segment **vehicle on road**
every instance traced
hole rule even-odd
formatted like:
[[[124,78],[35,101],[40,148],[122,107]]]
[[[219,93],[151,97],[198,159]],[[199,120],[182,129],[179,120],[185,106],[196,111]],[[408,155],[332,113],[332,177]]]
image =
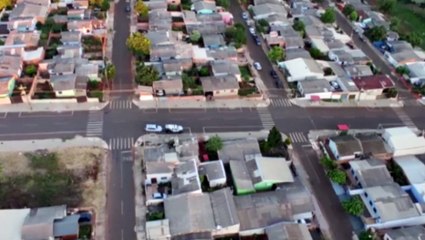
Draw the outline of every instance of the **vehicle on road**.
[[[165,127],[165,132],[168,133],[182,133],[184,129],[181,125],[173,124],[166,124]]]
[[[130,4],[126,4],[125,11],[127,12],[131,12],[131,9]]]
[[[283,85],[280,79],[276,78],[278,79],[275,79],[275,84],[276,88],[283,88]]]
[[[162,126],[155,124],[146,124],[145,129],[146,133],[147,132],[157,133],[162,132],[163,129]]]
[[[256,32],[254,27],[250,27],[249,30],[249,32],[252,34],[250,35],[256,36]]]
[[[261,45],[261,41],[259,37],[257,36],[253,36],[254,40],[255,41],[257,45]]]
[[[242,18],[245,20],[249,19],[249,12],[243,12],[242,14]]]
[[[277,75],[276,71],[272,70],[270,72],[270,76],[274,79],[276,79],[274,80],[278,79],[278,75]]]
[[[254,62],[253,66],[254,66],[255,69],[259,71],[260,70],[262,70],[262,67],[260,63],[258,62]]]

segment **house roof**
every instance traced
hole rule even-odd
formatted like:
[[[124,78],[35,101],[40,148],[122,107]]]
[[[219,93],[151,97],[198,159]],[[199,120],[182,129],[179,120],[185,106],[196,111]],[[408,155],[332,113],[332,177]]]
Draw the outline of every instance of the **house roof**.
[[[239,89],[239,84],[237,78],[233,75],[227,75],[225,76],[219,76],[201,77],[200,79],[203,89],[204,92],[212,92],[222,90],[235,90]]]
[[[67,22],[67,27],[68,31],[78,31],[83,29],[84,28],[92,29],[92,20],[72,20]]]
[[[351,135],[340,135],[338,136],[328,138],[334,142],[335,142],[338,152],[340,156],[350,156],[358,152],[362,153],[363,151],[362,147],[358,139]]]
[[[204,232],[209,232],[216,228],[213,217],[213,211],[211,207],[211,202],[208,194],[198,193],[200,194],[182,194],[175,196],[170,196],[164,200],[164,210],[170,226],[170,232],[173,236],[191,233]]]
[[[49,7],[36,4],[26,3],[20,3],[16,5],[16,6],[11,12],[9,16],[9,20],[14,20],[20,18],[29,18],[46,17],[48,13],[48,8]]]
[[[154,9],[149,11],[149,30],[171,30],[172,26],[172,17],[170,12],[169,12],[165,9]]]
[[[280,223],[274,224],[265,228],[266,236],[267,234],[268,239],[279,240],[313,240],[307,227],[305,224],[283,223],[284,222]]]
[[[2,230],[0,232],[0,239],[11,240],[22,240],[21,230],[25,220],[28,215],[30,211],[31,210],[27,208],[25,209],[4,209],[0,210],[0,226],[2,226]]]
[[[283,63],[290,76],[294,78],[301,78],[304,76],[308,76],[312,74],[323,74],[323,70],[321,69],[319,65],[316,61],[312,59],[297,58],[295,59],[290,60],[283,62]]]
[[[394,157],[394,161],[400,166],[408,180],[409,180],[410,184],[418,184],[425,183],[425,164],[416,157],[417,156],[411,155],[406,156]]]
[[[370,187],[384,185],[393,182],[393,179],[390,174],[384,162],[373,158],[368,158],[370,159],[362,160],[350,161],[349,164],[352,169],[355,173],[361,183],[362,187]]]
[[[2,55],[0,55],[0,77],[6,76],[10,76],[19,75],[19,73],[22,67],[22,61],[20,56]]]
[[[392,240],[422,240],[422,239],[425,235],[425,228],[422,226],[411,226],[409,227],[399,228],[395,229],[391,229],[381,230]]]
[[[372,70],[371,70],[370,66],[366,65],[345,65],[344,68],[348,75],[352,77],[352,78],[356,78],[366,76],[372,76],[373,74]]]
[[[216,161],[212,161],[204,162],[198,165],[199,175],[202,175],[206,176],[209,181],[224,179],[226,179],[226,176],[223,163],[220,159]]]
[[[54,237],[68,236],[71,235],[78,235],[79,233],[79,223],[78,223],[80,216],[79,214],[73,214],[75,215],[66,216],[62,219],[55,220],[54,223],[53,227]]]
[[[167,44],[171,43],[170,34],[171,34],[170,31],[164,30],[160,30],[156,31],[148,31],[145,35],[150,41],[152,45],[158,45]]]
[[[164,90],[165,92],[169,91],[171,92],[178,91],[182,91],[183,89],[183,83],[181,79],[174,79],[172,80],[164,80],[154,81],[152,87],[154,91],[159,90]]]
[[[225,41],[222,35],[220,34],[206,34],[202,36],[203,41],[205,46],[209,47],[214,46],[223,46],[225,45]]]
[[[244,161],[236,160],[230,160],[229,163],[232,175],[233,180],[236,188],[242,190],[251,191],[255,191],[251,177],[246,165]]]
[[[151,45],[150,50],[150,55],[151,61],[157,61],[161,59],[162,58],[169,58],[174,57],[177,55],[176,46],[173,44],[168,44],[166,45]]]
[[[300,84],[303,90],[304,94],[310,94],[328,92],[332,92],[333,89],[332,88],[328,80],[327,80],[323,78],[311,78],[303,81],[299,81],[298,84]]]
[[[67,31],[63,32],[61,32],[61,42],[65,43],[72,42],[80,42],[81,40],[81,36],[82,36],[81,32],[71,31],[73,32]]]
[[[182,70],[182,61],[178,59],[166,59],[162,61],[164,70],[166,72],[181,72]]]
[[[269,182],[282,183],[294,182],[294,177],[293,179],[292,173],[287,162],[285,158],[271,157],[265,157],[260,154],[253,155],[245,155],[245,162],[247,165],[248,171],[250,172],[251,178],[254,184],[265,181]]]
[[[309,52],[304,49],[298,48],[290,48],[285,50],[285,58],[286,60],[290,60],[300,58],[308,59],[312,59],[312,58]]]
[[[74,72],[76,65],[75,60],[71,58],[67,59],[61,59],[56,61],[52,69],[52,73],[59,74],[67,73],[69,72],[74,73]]]
[[[10,32],[4,44],[5,46],[12,45],[18,45],[23,44],[27,47],[34,46],[38,46],[38,42],[40,38],[40,33],[38,32],[21,32],[13,31],[11,32]]]
[[[240,223],[237,213],[235,204],[232,193],[230,188],[225,188],[212,192],[209,194],[215,225],[218,227],[224,228],[237,225]]]
[[[418,217],[420,214],[409,196],[397,183],[391,183],[386,185],[380,186],[371,187],[364,189],[374,203],[381,220],[383,223],[389,221],[403,219],[407,218]]]
[[[31,209],[24,222],[22,229],[22,239],[48,239],[54,236],[54,219],[61,219],[66,216],[66,205],[59,205],[61,206],[56,206],[37,208]]]
[[[397,127],[395,128],[386,128],[382,136],[394,152],[394,156],[398,156],[400,152],[406,154],[402,151],[408,150],[411,155],[412,151],[417,154],[425,153],[425,138],[421,136],[417,136],[410,128],[406,127]],[[421,150],[421,153],[417,152]]]
[[[227,47],[222,47],[215,49],[208,49],[206,52],[208,57],[218,60],[225,59],[237,58],[237,53],[236,48],[235,48],[231,46],[225,46]]]
[[[247,138],[245,139],[234,139],[236,140],[223,141],[223,147],[218,152],[219,158],[224,162],[222,163],[227,163],[231,160],[237,160],[244,161],[245,159],[245,155],[250,154],[257,154],[261,153],[259,145],[257,139],[253,138]]]
[[[380,75],[376,75],[359,77],[353,78],[353,80],[356,85],[359,89],[368,90],[381,89],[385,89],[389,88],[394,87],[394,83],[392,81],[388,76],[382,74]]]
[[[422,62],[418,62],[407,64],[406,67],[408,68],[409,72],[409,76],[412,78],[416,77],[421,78],[425,78],[425,63],[423,60]]]
[[[360,141],[363,151],[363,153],[368,154],[368,153],[377,154],[388,153],[390,152],[384,141],[382,137],[377,134],[359,133],[354,136]]]
[[[226,75],[239,75],[241,74],[240,71],[238,64],[234,62],[227,60],[215,60],[217,61],[212,61],[211,64],[212,71],[215,76]]]
[[[75,74],[68,74],[66,75],[55,75],[50,77],[50,81],[53,87],[54,92],[55,91],[63,91],[70,90],[81,89],[85,90],[87,85],[88,77],[86,76],[78,76]]]
[[[171,181],[172,189],[172,194],[175,195],[199,191],[201,190],[201,186],[199,177],[195,160],[191,160],[184,162],[182,162],[176,165]]]
[[[77,66],[75,69],[75,74],[77,74],[77,76],[82,76],[97,75],[99,71],[99,69],[98,65],[90,63],[86,64],[77,65]]]
[[[197,11],[196,12],[200,11],[205,10],[215,11],[216,10],[216,6],[215,2],[211,1],[195,1],[193,5],[193,10]]]
[[[147,240],[167,239],[171,237],[170,228],[168,219],[164,219],[162,220],[150,221],[146,221],[146,234]]]
[[[273,4],[268,3],[264,4],[258,5],[252,7],[253,12],[255,16],[254,18],[259,19],[264,17],[262,16],[266,17],[273,14],[278,14],[286,17],[287,16],[287,12],[285,8],[282,4]]]

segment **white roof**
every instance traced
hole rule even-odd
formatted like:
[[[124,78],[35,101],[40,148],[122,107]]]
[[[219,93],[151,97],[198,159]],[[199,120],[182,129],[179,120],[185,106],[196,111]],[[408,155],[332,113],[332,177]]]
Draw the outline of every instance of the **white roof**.
[[[402,169],[411,184],[416,184],[425,183],[425,164],[420,161],[416,156],[412,155],[409,156],[395,157],[394,160]]]
[[[168,219],[164,219],[164,220],[151,221],[147,221],[146,224],[146,231],[147,239],[150,240],[164,239],[168,239],[171,237],[169,225],[169,221]]]
[[[421,154],[425,153],[425,138],[416,135],[410,128],[406,127],[398,127],[394,128],[388,128],[384,130],[383,137],[390,146],[394,152],[394,156],[410,155],[415,154]]]
[[[409,76],[412,77],[425,77],[425,62],[413,62],[415,63],[406,64],[406,65],[409,70]]]
[[[24,222],[30,211],[30,209],[7,209],[5,210],[0,210],[0,224],[1,228],[0,235],[0,240],[22,240],[21,231]]]
[[[319,38],[312,38],[311,41],[313,46],[318,49],[321,51],[319,52],[325,53],[329,52],[330,49],[329,48],[325,43],[323,39]]]
[[[290,79],[288,76],[288,81],[291,82],[295,81],[304,80],[308,77],[319,76],[324,76],[323,70],[321,69],[319,65],[316,61],[312,59],[296,58],[297,59],[293,59],[279,63],[280,67],[284,67],[290,75]]]
[[[258,154],[254,157],[261,177],[263,181],[267,181],[286,182],[294,182],[293,176],[288,164],[285,158],[269,157],[265,157]]]

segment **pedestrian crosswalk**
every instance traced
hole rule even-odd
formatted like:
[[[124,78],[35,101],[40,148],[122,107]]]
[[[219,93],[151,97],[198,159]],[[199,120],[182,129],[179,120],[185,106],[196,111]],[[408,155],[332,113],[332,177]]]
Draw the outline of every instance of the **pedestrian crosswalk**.
[[[289,133],[289,138],[291,139],[292,143],[305,143],[309,142],[308,138],[303,134],[305,133],[299,132],[291,132],[293,133]]]
[[[109,104],[109,109],[131,109],[132,107],[132,101],[127,99],[117,99],[115,100],[111,100]]]
[[[291,101],[289,99],[277,98],[271,98],[270,101],[270,105],[274,107],[291,107],[292,105]]]
[[[263,129],[270,129],[275,126],[274,120],[273,120],[272,116],[267,108],[257,108],[258,113],[263,127],[265,128]]]
[[[86,132],[87,137],[98,137],[102,136],[103,128],[103,111],[95,110],[91,111],[89,111]]]
[[[134,144],[134,138],[130,137],[124,137],[122,138],[113,138],[109,139],[109,148],[112,150],[127,150],[132,149],[132,148]]]
[[[415,124],[402,108],[394,108],[393,107],[394,111],[405,126],[414,128],[418,128],[417,127]]]

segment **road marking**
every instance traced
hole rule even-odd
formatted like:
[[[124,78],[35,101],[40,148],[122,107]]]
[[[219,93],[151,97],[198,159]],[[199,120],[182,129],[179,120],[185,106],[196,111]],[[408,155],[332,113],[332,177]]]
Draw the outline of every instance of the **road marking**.
[[[417,128],[417,127],[413,121],[411,119],[405,112],[402,108],[393,108],[394,111],[398,117],[402,122],[404,124],[408,127],[410,127]]]
[[[117,100],[111,100],[109,104],[109,109],[116,109],[114,110],[123,109],[132,109],[133,105],[132,101],[127,99],[123,100],[124,99],[119,99]]]
[[[171,108],[169,106],[169,112],[172,113],[194,113],[205,112],[207,111],[206,108],[199,108],[187,109]]]
[[[121,240],[124,240],[124,231],[125,230],[121,229]]]
[[[257,111],[259,115],[262,125],[264,129],[270,129],[275,126],[274,120],[273,120],[272,116],[267,108],[257,108]]]
[[[134,144],[134,138],[130,137],[125,138],[125,137],[123,138],[113,138],[109,139],[109,148],[112,150],[127,150],[132,149],[132,148]]]
[[[121,201],[121,214],[124,215],[124,204],[122,200]]]
[[[292,105],[291,101],[289,99],[277,98],[270,98],[271,104],[271,106],[276,107],[291,107]]]
[[[238,107],[217,107],[218,112],[243,112],[243,110],[241,106],[236,106]]]
[[[1,119],[5,119],[7,116],[8,112],[3,112],[3,116],[0,117]]]
[[[0,134],[0,136],[33,136],[50,135],[60,135],[73,134],[75,135],[80,134],[82,135],[87,132],[85,131],[58,131],[54,132],[43,132],[25,133],[12,133]]]
[[[245,126],[207,126],[203,127],[203,133],[208,133],[219,132],[220,129],[245,129],[245,131],[251,131],[249,130],[256,131],[261,129],[261,127],[257,125],[247,125]],[[213,130],[212,129],[216,129],[215,131],[211,131]],[[210,129],[211,129],[211,130],[207,130]]]
[[[94,111],[89,111],[88,117],[88,121],[86,129],[87,134],[86,132],[87,137],[98,137],[102,136],[103,130],[103,117],[104,113],[105,112],[96,110]]]
[[[57,113],[46,112],[45,114],[41,113],[36,113],[20,112],[18,116],[20,118],[40,118],[44,117],[47,118],[66,117],[72,117],[74,113],[73,111],[64,111],[62,112],[55,112]]]
[[[305,137],[304,133],[300,132],[291,132],[293,133],[289,133],[289,136],[292,142],[295,143],[305,143],[309,142],[307,138],[308,137]]]

